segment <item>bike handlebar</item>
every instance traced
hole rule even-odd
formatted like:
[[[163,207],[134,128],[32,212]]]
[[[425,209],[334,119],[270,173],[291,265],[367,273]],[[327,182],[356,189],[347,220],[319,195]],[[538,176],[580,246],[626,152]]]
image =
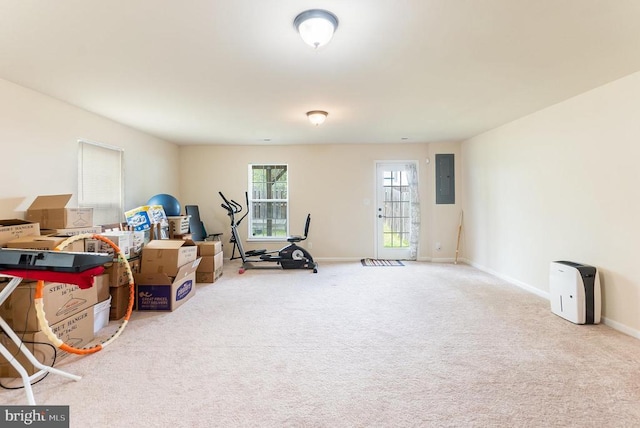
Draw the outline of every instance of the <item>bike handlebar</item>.
[[[243,219],[247,216],[249,212],[248,207],[249,207],[248,202],[248,192],[245,193],[245,197],[247,200],[247,211],[237,222],[234,215],[239,213],[243,210],[243,206],[239,203],[232,199],[230,200],[226,198],[222,192],[218,192],[220,196],[224,202],[221,207],[228,211],[227,212],[231,219],[232,224],[239,226]]]
[[[235,213],[238,213],[242,211],[242,205],[241,205],[234,200],[233,199],[230,201],[233,207],[234,207]]]
[[[232,214],[236,214],[242,211],[242,206],[232,199],[233,200],[228,200],[221,191],[219,194],[221,196],[225,203],[221,204],[221,208],[222,207],[227,210],[230,215]]]

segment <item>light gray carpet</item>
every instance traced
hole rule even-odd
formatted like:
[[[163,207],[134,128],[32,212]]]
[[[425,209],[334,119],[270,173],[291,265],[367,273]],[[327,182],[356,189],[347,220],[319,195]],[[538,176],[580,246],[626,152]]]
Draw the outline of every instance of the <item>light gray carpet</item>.
[[[640,341],[603,326],[577,326],[552,314],[547,301],[468,266],[411,262],[402,267],[364,267],[359,263],[321,263],[318,275],[305,271],[249,271],[239,276],[236,264],[226,263],[224,276],[215,284],[198,286],[197,295],[174,313],[136,313],[120,339],[95,356],[69,358],[61,368],[83,376],[79,383],[52,376],[34,387],[37,404],[67,404],[71,406],[71,427],[543,427],[640,427]],[[25,404],[23,391],[0,391],[0,403]]]

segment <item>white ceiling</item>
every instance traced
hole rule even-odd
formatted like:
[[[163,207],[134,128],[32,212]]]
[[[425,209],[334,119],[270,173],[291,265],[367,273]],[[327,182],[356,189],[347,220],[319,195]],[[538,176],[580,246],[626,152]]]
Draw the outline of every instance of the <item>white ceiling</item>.
[[[593,88],[640,70],[640,0],[181,0],[0,0],[0,78],[28,87],[177,144],[263,144],[267,138],[273,144],[434,142],[465,139]],[[317,52],[302,42],[292,25],[296,14],[311,8],[324,8],[336,14],[341,22],[332,42]],[[306,110],[324,109],[330,113],[324,125],[315,128],[306,121]]]

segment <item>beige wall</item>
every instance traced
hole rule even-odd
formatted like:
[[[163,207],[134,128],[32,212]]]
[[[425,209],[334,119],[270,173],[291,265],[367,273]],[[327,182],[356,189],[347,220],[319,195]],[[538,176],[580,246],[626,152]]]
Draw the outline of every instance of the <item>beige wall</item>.
[[[25,210],[37,195],[44,194],[70,193],[74,195],[73,204],[77,202],[78,182],[78,140],[83,139],[124,148],[125,170],[125,209],[132,208],[145,202],[152,195],[165,192],[178,195],[179,187],[178,160],[178,147],[81,109],[0,79],[0,144],[2,156],[2,179],[0,183],[0,218],[23,218]]]
[[[548,296],[548,263],[555,260],[569,260],[597,266],[601,274],[603,297],[603,314],[607,323],[636,337],[640,337],[640,274],[637,268],[637,250],[640,239],[640,200],[637,196],[640,183],[640,173],[636,165],[640,157],[640,73],[637,73],[526,117],[467,141],[462,146],[464,187],[466,192],[464,203],[465,216],[464,255],[472,264],[509,279],[543,296]]]
[[[457,228],[461,207],[465,214],[461,255],[472,264],[507,279],[542,296],[548,297],[548,265],[551,260],[569,259],[598,266],[603,284],[603,313],[606,323],[640,338],[640,284],[635,267],[635,249],[640,239],[640,229],[635,226],[640,213],[640,201],[635,197],[640,179],[634,163],[640,158],[640,72],[511,123],[463,143],[371,145],[228,146],[180,147],[22,87],[0,79],[0,139],[3,165],[0,183],[0,218],[21,218],[26,207],[38,194],[77,193],[77,140],[84,139],[120,147],[125,150],[125,209],[142,204],[154,193],[172,193],[184,204],[198,204],[209,231],[222,231],[229,238],[229,224],[217,194],[219,190],[239,200],[247,187],[247,164],[254,163],[286,162],[290,165],[292,234],[301,232],[307,211],[313,215],[310,240],[315,258],[352,260],[374,255],[375,160],[416,160],[419,164],[422,229],[418,259],[450,262],[455,254]],[[457,205],[435,205],[433,161],[436,153],[456,153]],[[436,241],[442,244],[440,252],[434,249]],[[226,244],[228,257],[232,246]]]
[[[222,191],[227,197],[242,201],[248,186],[248,163],[284,163],[289,164],[291,233],[302,233],[307,212],[312,214],[310,237],[304,244],[312,244],[310,250],[315,259],[352,260],[373,256],[375,252],[375,162],[382,160],[416,160],[419,166],[422,223],[421,242],[418,257],[422,260],[450,260],[454,257],[459,205],[434,205],[434,162],[427,163],[425,159],[433,160],[435,153],[459,153],[459,143],[443,143],[437,144],[350,145],[244,146],[186,146],[180,148],[181,187],[182,203],[199,205],[202,218],[209,232],[223,232],[225,243],[229,238],[229,221],[225,211],[220,206],[221,200],[217,191]],[[247,248],[279,248],[284,244],[246,243]],[[432,251],[434,242],[442,242],[442,251]],[[239,228],[245,241],[247,232],[246,222]],[[232,245],[225,245],[225,255],[229,257]]]

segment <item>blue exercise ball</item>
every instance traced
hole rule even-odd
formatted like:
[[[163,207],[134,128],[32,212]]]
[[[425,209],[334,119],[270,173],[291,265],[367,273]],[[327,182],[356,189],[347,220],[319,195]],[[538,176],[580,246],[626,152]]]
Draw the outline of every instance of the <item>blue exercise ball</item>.
[[[148,205],[162,205],[167,216],[180,216],[181,212],[181,207],[180,203],[174,196],[167,194],[158,194],[151,197],[147,202]]]

